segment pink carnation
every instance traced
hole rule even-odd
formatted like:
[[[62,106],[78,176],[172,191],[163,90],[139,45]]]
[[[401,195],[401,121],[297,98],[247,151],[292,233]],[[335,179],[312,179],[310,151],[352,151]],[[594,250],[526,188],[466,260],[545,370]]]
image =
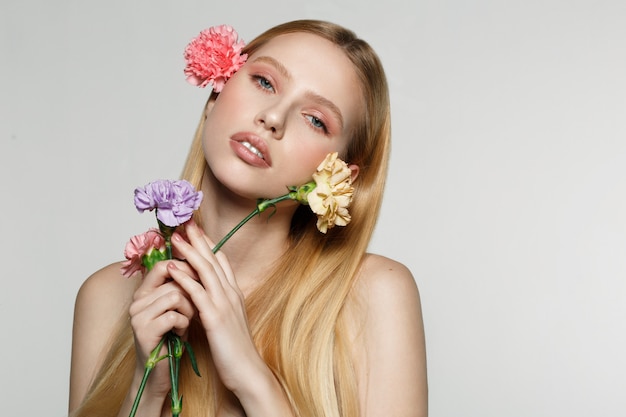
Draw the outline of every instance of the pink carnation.
[[[129,278],[138,272],[144,272],[145,268],[143,264],[143,257],[154,250],[162,250],[165,246],[165,240],[157,229],[151,228],[147,232],[132,237],[125,247],[124,254],[127,260],[123,262],[121,270],[122,275]]]
[[[243,41],[238,39],[238,35],[232,27],[227,25],[221,25],[204,30],[186,46],[184,53],[184,57],[187,63],[184,72],[190,84],[201,87],[211,84],[215,92],[220,92],[226,82],[245,62],[248,54],[240,54],[245,45]]]

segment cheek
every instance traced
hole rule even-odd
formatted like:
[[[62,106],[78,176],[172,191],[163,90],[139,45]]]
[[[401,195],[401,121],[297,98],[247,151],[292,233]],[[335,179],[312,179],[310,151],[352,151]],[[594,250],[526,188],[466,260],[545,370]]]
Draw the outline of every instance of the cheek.
[[[320,163],[322,163],[328,154],[337,150],[335,146],[331,146],[331,143],[321,145],[313,140],[302,140],[290,147],[287,151],[287,155],[292,155],[289,165],[290,165],[291,176],[299,181],[299,183],[304,183],[310,180],[312,175],[316,170]]]
[[[232,114],[236,106],[233,99],[232,100],[232,95],[220,95],[217,99],[213,107],[207,115],[206,123],[213,125],[218,125],[223,124],[228,115]]]
[[[300,155],[300,159],[302,160],[302,164],[306,164],[313,167],[314,170],[326,157],[330,153],[336,152],[340,155],[345,155],[347,147],[344,141],[337,138],[331,139],[317,137],[309,138],[304,137],[301,141],[300,139],[292,151]]]
[[[227,89],[228,82],[207,114],[204,122],[203,141],[209,141],[213,138],[217,138],[226,137],[233,133],[233,129],[242,124],[246,117],[250,119],[250,115],[245,115],[246,107],[240,103],[245,103],[250,100],[241,95],[236,88]]]
[[[209,112],[208,116],[218,120],[228,119],[228,116],[236,115],[242,110],[242,103],[249,103],[250,98],[246,96],[246,90],[243,84],[245,81],[245,77],[237,77],[241,74],[237,74],[227,81],[219,95],[218,95],[212,110]]]

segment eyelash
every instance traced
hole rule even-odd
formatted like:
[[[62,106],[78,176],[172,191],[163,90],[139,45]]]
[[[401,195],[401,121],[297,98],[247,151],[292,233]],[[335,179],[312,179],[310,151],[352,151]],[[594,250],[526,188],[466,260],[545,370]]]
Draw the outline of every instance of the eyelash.
[[[330,134],[325,123],[319,118],[315,116],[311,115],[305,115],[305,117],[308,121],[311,127],[315,130],[321,131],[326,135]],[[265,92],[270,91],[275,91],[275,90],[271,82],[265,77],[261,75],[252,75],[252,79],[255,81],[255,85],[261,90]]]
[[[320,119],[314,116],[310,115],[305,115],[305,116],[309,121],[309,122],[314,129],[318,129],[322,131],[323,131],[323,133],[327,135],[329,133],[326,124]]]
[[[252,77],[256,84],[256,86],[262,90],[267,91],[271,89],[273,91],[275,90],[272,84],[266,77],[259,75],[253,75]]]

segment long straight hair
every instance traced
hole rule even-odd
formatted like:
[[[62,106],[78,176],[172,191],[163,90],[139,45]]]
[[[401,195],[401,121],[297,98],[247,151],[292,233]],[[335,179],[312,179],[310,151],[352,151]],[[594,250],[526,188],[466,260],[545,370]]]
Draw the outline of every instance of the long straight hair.
[[[243,53],[252,54],[276,36],[297,32],[310,33],[329,40],[342,49],[351,61],[360,83],[360,93],[365,108],[350,141],[344,160],[360,167],[350,211],[352,219],[348,226],[334,228],[323,234],[316,230],[314,214],[306,206],[300,206],[293,216],[287,249],[263,283],[246,300],[248,318],[255,345],[282,385],[296,414],[303,417],[357,417],[359,413],[357,383],[347,331],[348,324],[344,306],[351,293],[378,217],[387,170],[390,147],[390,109],[387,81],[380,61],[373,49],[351,31],[329,22],[299,19],[269,29],[248,44]],[[120,323],[119,337],[114,343],[83,404],[73,416],[115,415],[128,390],[135,362],[132,333],[126,320]],[[181,370],[181,390],[185,399],[184,414],[192,416],[215,415],[227,393],[216,375],[201,325],[196,321],[191,322],[189,336],[204,376],[199,380],[188,367]],[[202,148],[202,138],[205,116],[203,111],[182,175],[200,190],[207,165]],[[202,221],[197,211],[195,220],[201,225]]]

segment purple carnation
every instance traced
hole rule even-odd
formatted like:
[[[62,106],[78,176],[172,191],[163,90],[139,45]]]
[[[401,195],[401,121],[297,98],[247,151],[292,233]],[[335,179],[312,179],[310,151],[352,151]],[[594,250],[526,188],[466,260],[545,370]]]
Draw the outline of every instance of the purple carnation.
[[[158,180],[148,184],[144,187],[138,187],[135,191],[134,203],[139,212],[156,209],[156,215],[158,220],[167,226],[174,227],[184,223],[190,219],[194,211],[198,209],[203,196],[201,191],[197,192],[193,186],[186,180],[178,180],[174,181],[166,180]]]

